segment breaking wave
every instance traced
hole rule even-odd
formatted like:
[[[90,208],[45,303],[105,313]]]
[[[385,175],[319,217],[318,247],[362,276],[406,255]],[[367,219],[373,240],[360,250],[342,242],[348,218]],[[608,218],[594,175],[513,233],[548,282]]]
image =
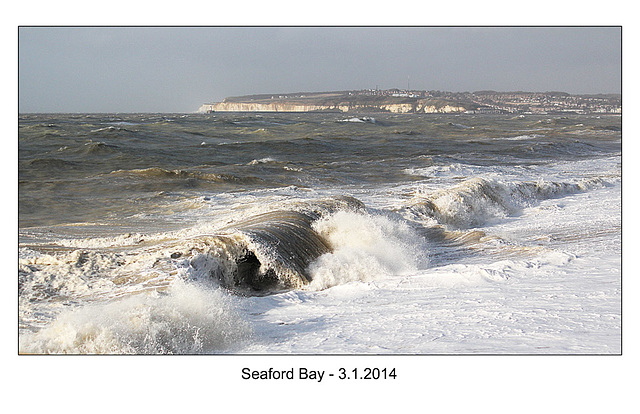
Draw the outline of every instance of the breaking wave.
[[[208,236],[199,236],[191,240],[200,246],[185,243],[180,251],[172,253],[174,258],[189,257],[177,264],[186,277],[197,279],[203,277],[212,278],[225,287],[241,293],[250,294],[260,294],[305,287],[314,277],[308,269],[312,262],[333,249],[325,237],[313,226],[316,221],[340,211],[356,212],[364,209],[364,205],[358,200],[351,197],[338,197],[334,199],[309,203],[301,203],[296,209],[268,212],[236,222],[220,230],[219,234]]]
[[[19,347],[20,353],[179,354],[227,352],[252,335],[249,327],[236,313],[229,290],[240,295],[261,295],[308,286],[319,268],[312,263],[330,252],[342,249],[334,234],[324,225],[313,224],[341,214],[362,215],[363,203],[351,197],[338,197],[328,200],[295,203],[290,209],[269,212],[231,223],[213,235],[201,235],[184,238],[184,234],[167,234],[150,237],[139,234],[97,239],[59,241],[60,245],[45,253],[22,247],[19,271],[20,319],[21,332]],[[320,288],[329,284],[325,281]]]
[[[561,196],[604,186],[606,182],[599,178],[583,179],[574,183],[545,181],[503,182],[493,179],[476,177],[466,180],[460,184],[450,188],[424,194],[420,192],[415,194],[413,204],[409,207],[412,212],[432,218],[441,223],[461,228],[467,228],[479,226],[494,218],[506,217],[515,213],[519,210],[530,206],[542,200]]]
[[[363,204],[355,198],[346,196],[323,201],[302,204],[295,210],[281,210],[262,214],[234,223],[214,236],[198,236],[192,240],[200,245],[183,245],[183,249],[171,254],[177,259],[176,264],[186,279],[214,279],[224,287],[241,294],[260,295],[295,289],[320,290],[348,282],[373,280],[381,276],[409,272],[427,265],[426,241],[407,222],[398,217],[367,212]]]
[[[382,215],[373,215],[362,212],[340,211],[330,216],[320,219],[313,224],[313,228],[326,240],[330,250],[322,255],[310,265],[309,272],[313,276],[308,289],[318,290],[353,281],[370,281],[383,276],[410,272],[427,265],[425,242],[406,222]]]
[[[152,291],[101,304],[91,304],[69,311],[64,311],[49,325],[38,332],[20,334],[19,352],[23,354],[35,353],[74,354],[189,354],[212,353],[228,350],[251,336],[249,325],[241,319],[230,302],[230,298],[219,291],[202,286],[184,283],[177,279],[166,292]]]
[[[362,116],[364,117],[354,117],[340,120],[337,122],[342,122],[361,123],[367,123],[376,124],[377,122],[375,118],[366,116]]]

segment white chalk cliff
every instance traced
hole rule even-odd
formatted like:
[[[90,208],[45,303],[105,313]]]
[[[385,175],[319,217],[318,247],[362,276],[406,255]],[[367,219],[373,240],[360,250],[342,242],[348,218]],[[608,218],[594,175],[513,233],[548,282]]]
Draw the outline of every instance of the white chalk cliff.
[[[345,112],[376,110],[394,113],[457,113],[466,111],[466,108],[458,105],[439,105],[429,104],[428,101],[417,100],[415,103],[385,103],[377,105],[373,105],[345,103],[340,103],[333,105],[321,105],[302,103],[276,101],[269,103],[239,102],[222,102],[202,105],[198,111],[202,113],[215,112],[315,112],[322,111]]]

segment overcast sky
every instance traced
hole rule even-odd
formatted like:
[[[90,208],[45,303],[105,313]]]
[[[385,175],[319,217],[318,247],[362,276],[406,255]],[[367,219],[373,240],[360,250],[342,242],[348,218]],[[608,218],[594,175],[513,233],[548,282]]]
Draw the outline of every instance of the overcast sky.
[[[395,27],[75,27],[20,27],[19,32],[19,112],[194,112],[203,103],[219,101],[228,96],[264,93],[306,92],[376,88],[407,88],[422,90],[471,91],[488,89],[502,91],[563,91],[576,94],[621,92],[621,29],[617,27]]]

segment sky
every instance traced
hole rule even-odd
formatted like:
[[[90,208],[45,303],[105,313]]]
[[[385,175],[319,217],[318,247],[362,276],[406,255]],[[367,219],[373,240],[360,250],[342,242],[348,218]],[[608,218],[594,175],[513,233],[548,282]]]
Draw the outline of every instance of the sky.
[[[561,91],[574,94],[621,93],[621,27],[572,27],[482,27],[478,26],[412,27],[281,27],[277,26],[259,27],[134,27],[20,26],[18,30],[18,112],[195,112],[201,104],[220,101],[226,97],[253,94],[401,88],[458,92],[484,90],[509,91]]]

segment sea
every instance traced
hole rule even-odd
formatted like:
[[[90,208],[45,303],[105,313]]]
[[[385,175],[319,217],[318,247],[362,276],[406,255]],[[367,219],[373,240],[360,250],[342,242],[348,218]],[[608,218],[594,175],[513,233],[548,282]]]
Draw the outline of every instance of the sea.
[[[79,354],[444,355],[621,354],[621,269],[622,123],[620,114],[512,114],[190,113],[186,114],[22,114],[18,115],[18,350],[20,354]]]

